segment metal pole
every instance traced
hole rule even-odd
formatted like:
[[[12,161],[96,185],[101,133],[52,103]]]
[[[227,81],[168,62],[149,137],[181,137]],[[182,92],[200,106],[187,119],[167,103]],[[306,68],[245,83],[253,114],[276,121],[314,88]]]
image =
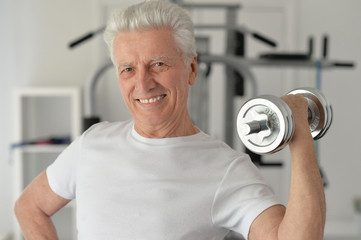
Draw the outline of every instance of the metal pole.
[[[227,78],[225,89],[225,129],[224,127],[225,135],[225,142],[231,147],[233,147],[234,117],[234,105],[233,103],[235,91],[234,86],[235,88],[235,80],[234,69],[230,68],[231,67],[226,67],[226,80]],[[236,38],[236,32],[231,29],[227,29],[227,43],[226,54],[230,54],[233,55],[235,50],[236,44],[235,42]],[[235,26],[237,22],[237,8],[227,8],[226,17],[227,15],[226,24],[228,26]]]

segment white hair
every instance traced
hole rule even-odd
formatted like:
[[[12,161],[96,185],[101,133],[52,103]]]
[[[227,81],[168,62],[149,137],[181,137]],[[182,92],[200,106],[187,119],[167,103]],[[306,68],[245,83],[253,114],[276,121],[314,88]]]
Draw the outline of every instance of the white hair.
[[[164,1],[158,1],[151,0],[136,4],[127,8],[113,13],[108,22],[104,35],[104,39],[108,46],[110,52],[110,56],[114,64],[114,51],[113,42],[119,32],[149,29],[157,29],[166,27],[172,30],[175,43],[178,49],[182,54],[184,63],[187,65],[191,62],[196,55],[194,31],[193,28],[193,23],[186,10],[172,3]]]

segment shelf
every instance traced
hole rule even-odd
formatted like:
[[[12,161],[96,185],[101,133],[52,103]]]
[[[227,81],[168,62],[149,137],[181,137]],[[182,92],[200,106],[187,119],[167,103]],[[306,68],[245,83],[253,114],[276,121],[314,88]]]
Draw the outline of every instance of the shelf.
[[[28,88],[16,89],[13,94],[14,100],[13,115],[14,113],[14,133],[13,142],[18,143],[29,142],[34,139],[46,139],[50,136],[66,136],[73,140],[77,138],[82,132],[81,121],[81,92],[79,88],[73,87],[32,87]],[[26,186],[37,176],[53,163],[57,156],[69,146],[67,141],[58,142],[57,139],[49,139],[50,142],[15,146],[12,149],[11,158],[14,168],[14,200],[18,198]],[[75,201],[71,201],[62,209],[55,214],[52,219],[59,233],[59,239],[76,239],[76,206]],[[19,240],[23,239],[20,227],[14,218],[13,240]],[[64,144],[55,144],[57,143],[66,143]]]
[[[17,89],[16,88],[15,93],[17,96],[26,97],[47,97],[66,96],[74,96],[79,95],[80,92],[78,88],[70,87],[55,87],[57,88],[51,87],[31,87],[27,88],[23,88]]]

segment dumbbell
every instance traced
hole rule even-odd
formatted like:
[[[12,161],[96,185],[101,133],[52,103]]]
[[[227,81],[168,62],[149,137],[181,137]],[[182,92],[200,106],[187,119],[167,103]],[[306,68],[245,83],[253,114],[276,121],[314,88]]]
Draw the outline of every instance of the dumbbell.
[[[251,151],[258,154],[267,154],[274,153],[284,148],[293,137],[295,126],[292,112],[287,103],[277,97],[270,95],[262,95],[246,102],[240,109],[237,118],[237,128],[238,134],[243,144]],[[312,136],[315,140],[319,139],[325,135],[331,125],[333,117],[332,106],[327,101],[324,95],[318,89],[312,88],[299,88],[291,91],[287,94],[301,94],[308,100],[308,120],[310,129]]]

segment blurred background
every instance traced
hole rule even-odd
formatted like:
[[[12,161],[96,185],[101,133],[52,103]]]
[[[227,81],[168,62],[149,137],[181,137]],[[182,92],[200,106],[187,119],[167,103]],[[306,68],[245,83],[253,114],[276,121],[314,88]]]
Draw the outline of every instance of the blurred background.
[[[223,140],[237,150],[246,151],[236,135],[235,121],[238,109],[248,99],[260,94],[269,94],[280,96],[297,87],[307,86],[320,88],[334,108],[334,116],[331,128],[317,145],[320,165],[323,173],[327,203],[327,218],[325,239],[361,239],[361,187],[361,158],[358,151],[361,144],[357,125],[361,115],[361,85],[359,81],[361,74],[361,0],[229,0],[225,1],[205,0],[187,0],[174,2],[187,8],[195,23],[198,48],[201,60],[199,80],[192,90],[189,103],[193,119],[203,130],[216,138]],[[118,90],[115,72],[111,66],[101,32],[111,11],[141,1],[121,0],[68,0],[56,1],[34,0],[0,0],[0,76],[1,82],[0,95],[0,240],[22,238],[13,213],[14,201],[28,183],[42,170],[53,161],[66,145],[83,131],[83,117],[97,117],[101,120],[114,121],[124,120],[130,117]],[[255,156],[254,160],[283,203],[287,204],[290,173],[289,150],[285,149],[280,152],[262,157]],[[75,202],[54,216],[61,239],[76,239],[75,212]],[[227,57],[234,56],[240,65],[239,70],[230,72]],[[69,44],[90,33],[89,39],[71,48]],[[274,56],[287,56],[282,61]],[[239,239],[236,235],[228,239]]]

